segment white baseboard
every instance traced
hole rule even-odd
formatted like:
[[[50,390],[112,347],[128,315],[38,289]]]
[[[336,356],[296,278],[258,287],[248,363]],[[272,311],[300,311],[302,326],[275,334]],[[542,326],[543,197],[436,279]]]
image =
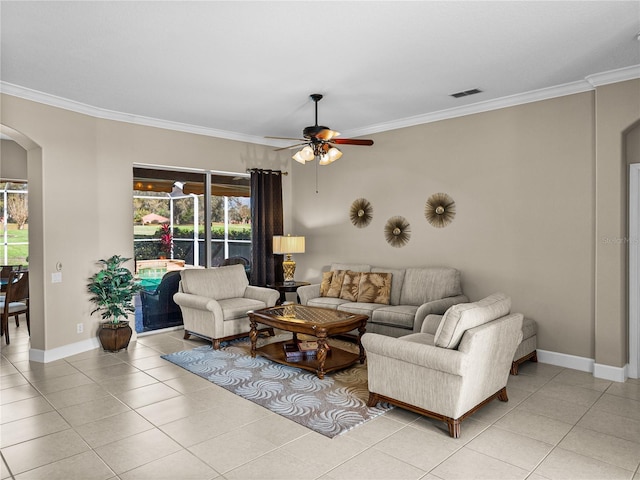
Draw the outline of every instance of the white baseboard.
[[[594,365],[595,361],[592,359],[566,354],[543,350],[537,349],[537,355],[538,359],[541,363],[545,363],[562,367],[569,368],[590,373],[594,371]]]
[[[594,371],[593,373],[594,377],[607,380],[619,382],[625,382],[628,377],[628,364],[623,367],[614,367],[607,365],[600,364],[594,363]]]
[[[621,367],[616,367],[595,363],[594,359],[549,351],[541,350],[537,349],[537,356],[539,362],[586,372],[593,373],[594,377],[607,380],[619,382],[623,382],[628,378],[627,371],[627,366]]]
[[[101,347],[98,337],[94,337],[89,339],[49,350],[30,349],[29,354],[29,360],[41,363],[47,363],[71,356]],[[158,330],[140,333],[137,334],[137,337],[141,337],[183,329],[182,325]],[[136,340],[132,337],[131,342]]]
[[[29,351],[29,360],[41,363],[47,363],[74,355],[98,348],[100,347],[100,343],[97,337],[93,337],[85,340],[49,350],[43,350],[31,348]]]

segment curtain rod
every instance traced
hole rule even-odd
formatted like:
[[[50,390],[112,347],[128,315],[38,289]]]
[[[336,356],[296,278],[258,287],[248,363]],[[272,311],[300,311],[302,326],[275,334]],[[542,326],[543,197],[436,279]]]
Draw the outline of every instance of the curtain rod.
[[[276,174],[280,174],[287,177],[288,173],[289,172],[285,171],[272,170],[268,169],[267,170],[256,168],[248,168],[247,170],[246,168],[246,173],[250,173],[255,171],[258,172],[271,173]]]

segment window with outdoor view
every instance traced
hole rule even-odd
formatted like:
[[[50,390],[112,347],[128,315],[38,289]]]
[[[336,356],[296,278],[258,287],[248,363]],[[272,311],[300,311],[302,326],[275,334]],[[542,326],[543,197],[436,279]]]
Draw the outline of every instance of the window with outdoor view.
[[[3,265],[28,265],[29,250],[28,233],[28,190],[27,183],[0,182],[0,189],[3,193],[0,197],[0,207],[2,226],[2,244],[0,252],[0,260]]]

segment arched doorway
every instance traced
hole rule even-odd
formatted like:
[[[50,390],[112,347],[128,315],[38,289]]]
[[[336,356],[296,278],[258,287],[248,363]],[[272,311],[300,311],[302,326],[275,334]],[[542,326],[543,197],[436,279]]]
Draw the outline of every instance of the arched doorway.
[[[45,358],[35,358],[31,353],[35,351],[40,352],[45,352],[44,278],[44,254],[43,231],[44,227],[42,206],[42,186],[41,182],[42,174],[42,148],[28,137],[20,132],[10,127],[0,124],[0,133],[8,137],[15,142],[27,152],[27,180],[30,186],[29,225],[29,280],[30,302],[31,335],[30,359],[43,362]]]

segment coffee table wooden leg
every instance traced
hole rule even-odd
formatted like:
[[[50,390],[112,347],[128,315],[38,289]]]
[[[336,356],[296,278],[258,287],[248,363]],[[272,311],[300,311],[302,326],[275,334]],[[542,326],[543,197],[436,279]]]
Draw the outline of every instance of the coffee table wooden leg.
[[[318,350],[317,353],[317,361],[318,365],[317,370],[317,374],[320,379],[323,379],[325,374],[324,368],[327,355],[326,333],[318,332],[317,333]]]
[[[249,335],[251,342],[251,357],[256,357],[256,347],[258,335],[257,327],[257,323],[254,318],[250,317],[250,330]]]
[[[359,333],[358,339],[359,353],[359,360],[362,365],[365,361],[366,356],[365,355],[365,351],[363,346],[361,342],[362,337],[366,331],[366,320],[364,323],[360,325],[358,329]]]

